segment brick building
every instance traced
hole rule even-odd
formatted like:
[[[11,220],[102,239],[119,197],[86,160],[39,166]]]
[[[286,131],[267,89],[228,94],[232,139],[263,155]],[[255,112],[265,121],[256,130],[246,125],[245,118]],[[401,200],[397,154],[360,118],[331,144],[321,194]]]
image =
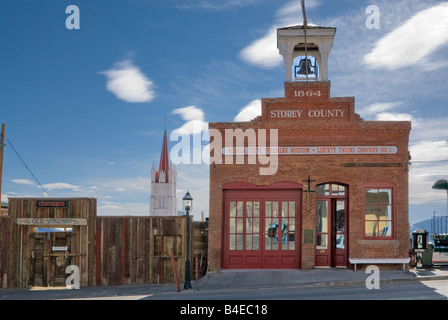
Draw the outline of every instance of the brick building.
[[[278,268],[351,267],[350,258],[408,258],[409,239],[408,216],[408,143],[411,124],[407,121],[364,121],[355,111],[355,97],[331,97],[327,71],[327,62],[336,30],[331,28],[297,26],[278,29],[278,47],[284,59],[286,75],[283,98],[262,98],[262,115],[248,122],[217,122],[209,124],[211,143],[209,246],[209,271],[213,272],[223,268]],[[219,136],[229,138],[220,142],[224,148],[215,147]]]

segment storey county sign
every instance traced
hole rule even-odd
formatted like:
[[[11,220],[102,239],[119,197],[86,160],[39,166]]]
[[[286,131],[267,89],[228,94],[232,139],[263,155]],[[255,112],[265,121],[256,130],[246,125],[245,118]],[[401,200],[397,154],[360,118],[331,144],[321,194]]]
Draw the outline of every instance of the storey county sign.
[[[87,225],[87,219],[79,218],[17,218],[17,224],[20,225],[46,226],[83,226]]]
[[[227,147],[223,148],[223,153],[226,155],[254,155],[259,154],[292,155],[326,155],[361,154],[367,154],[371,155],[378,154],[396,154],[399,149],[395,146],[301,146],[292,146],[290,147]]]
[[[343,118],[347,111],[343,109],[317,109],[307,110],[303,109],[278,109],[270,111],[270,115],[271,119],[305,119],[326,118]]]

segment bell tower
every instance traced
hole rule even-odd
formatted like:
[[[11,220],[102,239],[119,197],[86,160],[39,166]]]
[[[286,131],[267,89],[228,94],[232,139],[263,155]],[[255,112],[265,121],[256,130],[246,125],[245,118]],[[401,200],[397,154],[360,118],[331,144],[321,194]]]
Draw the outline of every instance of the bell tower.
[[[304,20],[302,25],[285,27],[277,29],[277,46],[281,55],[283,56],[287,82],[294,81],[328,81],[328,59],[332,46],[334,38],[336,32],[336,28],[330,27],[308,26],[307,24],[304,1],[302,0],[302,8]]]
[[[150,210],[150,216],[173,216],[177,215],[176,183],[177,177],[176,167],[170,162],[168,149],[166,128],[165,129],[159,165],[155,167],[153,162],[151,173],[151,187]]]

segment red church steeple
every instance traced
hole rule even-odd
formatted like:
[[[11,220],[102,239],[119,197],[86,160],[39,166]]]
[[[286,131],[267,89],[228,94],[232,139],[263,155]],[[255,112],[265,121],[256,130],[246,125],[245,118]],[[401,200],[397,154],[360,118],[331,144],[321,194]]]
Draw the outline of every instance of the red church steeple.
[[[170,164],[168,152],[167,138],[167,134],[165,129],[161,153],[159,165],[156,172],[155,182],[168,182],[169,180],[169,176]]]

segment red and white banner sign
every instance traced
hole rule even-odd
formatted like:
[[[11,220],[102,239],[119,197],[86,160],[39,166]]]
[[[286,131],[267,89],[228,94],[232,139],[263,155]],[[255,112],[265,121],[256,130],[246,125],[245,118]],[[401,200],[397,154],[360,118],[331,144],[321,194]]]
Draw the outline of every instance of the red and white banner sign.
[[[266,154],[289,155],[329,155],[333,154],[337,155],[352,154],[396,154],[399,149],[395,146],[308,146],[304,147],[298,146],[292,147],[227,147],[223,148],[223,154],[228,155],[247,155]]]

